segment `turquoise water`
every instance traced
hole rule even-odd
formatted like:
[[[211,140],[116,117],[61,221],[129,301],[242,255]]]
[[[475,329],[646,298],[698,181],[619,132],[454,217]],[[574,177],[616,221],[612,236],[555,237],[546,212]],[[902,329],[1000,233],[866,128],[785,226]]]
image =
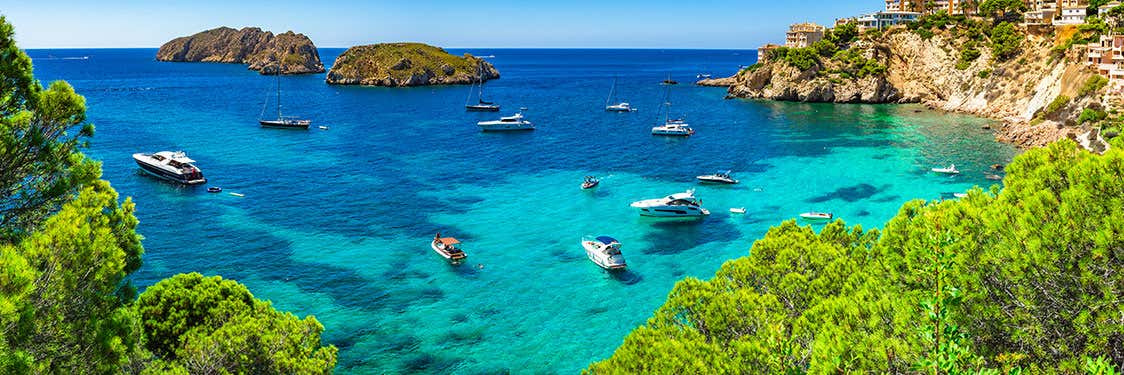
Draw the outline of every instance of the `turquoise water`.
[[[938,199],[977,185],[990,186],[988,165],[1008,162],[1016,151],[980,128],[988,121],[926,110],[920,106],[803,104],[724,100],[725,89],[680,85],[672,88],[673,112],[683,114],[699,133],[687,140],[649,136],[664,89],[657,84],[670,73],[681,82],[691,82],[696,73],[730,74],[755,60],[750,51],[562,50],[468,50],[491,58],[504,77],[488,84],[488,95],[504,106],[503,116],[522,106],[539,130],[520,134],[481,134],[473,123],[499,115],[463,112],[468,87],[384,88],[332,87],[323,84],[324,74],[283,78],[286,112],[309,117],[329,130],[292,131],[260,129],[255,121],[275,81],[236,65],[153,62],[154,49],[134,50],[31,50],[38,78],[67,80],[88,98],[89,116],[98,129],[88,154],[103,161],[104,175],[123,195],[136,199],[146,251],[144,267],[134,277],[142,287],[179,272],[217,274],[246,283],[256,295],[298,315],[314,314],[326,326],[325,340],[340,347],[339,373],[572,373],[610,354],[629,331],[646,320],[676,282],[686,276],[708,278],[727,260],[747,255],[751,243],[773,225],[809,210],[828,210],[852,224],[879,227],[908,199]],[[139,174],[129,155],[135,151],[186,150],[214,184],[245,198],[173,186]],[[714,214],[702,221],[662,221],[639,217],[628,203],[691,189]],[[585,234],[611,235],[621,240],[630,270],[616,274],[606,273],[586,259],[578,241]],[[449,266],[427,246],[435,231],[462,239],[469,258],[465,265]],[[627,115],[602,111],[612,78],[618,77],[618,96],[641,109]],[[735,186],[698,186],[693,176],[729,168],[743,183]],[[954,177],[936,176],[927,169],[955,162],[964,173]],[[581,178],[589,173],[604,178],[595,191],[580,191]],[[321,50],[327,66],[341,51]],[[730,207],[747,207],[746,215],[730,215]]]

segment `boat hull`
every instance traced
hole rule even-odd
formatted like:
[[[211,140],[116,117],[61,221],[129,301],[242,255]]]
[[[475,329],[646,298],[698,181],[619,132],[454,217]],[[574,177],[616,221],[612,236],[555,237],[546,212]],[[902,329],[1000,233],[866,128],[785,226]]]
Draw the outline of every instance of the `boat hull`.
[[[534,130],[535,129],[534,125],[530,124],[478,124],[478,127],[484,132],[503,132],[526,131]]]
[[[459,263],[464,260],[468,256],[462,251],[453,253],[446,251],[440,247],[436,241],[432,241],[431,244],[431,249],[439,255],[449,261],[453,263]]]
[[[707,184],[724,184],[729,185],[738,184],[740,181],[733,179],[725,179],[703,176],[696,177],[700,183]]]
[[[294,122],[290,121],[262,120],[258,120],[261,127],[270,128],[287,129],[291,129],[306,130],[310,128],[311,122],[309,121]]]
[[[834,216],[822,216],[818,215],[800,214],[800,218],[806,221],[815,222],[822,222],[832,220]]]
[[[185,185],[197,185],[206,183],[207,179],[200,176],[200,178],[193,178],[181,174],[177,174],[149,164],[135,158],[134,159],[136,163],[146,174],[165,180]]]
[[[484,106],[468,105],[464,108],[469,112],[498,112],[501,108],[498,106]]]
[[[593,263],[606,270],[613,271],[623,270],[627,268],[627,263],[624,261],[622,256],[619,262],[613,260],[611,256],[602,253],[594,246],[588,242],[582,242],[582,245],[587,254],[587,256]]]
[[[672,218],[677,217],[703,217],[709,215],[709,211],[701,207],[683,206],[653,206],[651,207],[638,207],[641,216],[652,217]]]

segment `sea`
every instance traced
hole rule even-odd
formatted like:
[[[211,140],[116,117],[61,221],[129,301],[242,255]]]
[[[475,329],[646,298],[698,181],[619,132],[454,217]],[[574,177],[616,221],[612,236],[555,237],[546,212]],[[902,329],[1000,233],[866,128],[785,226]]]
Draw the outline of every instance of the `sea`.
[[[986,178],[993,164],[1007,164],[1018,150],[994,140],[986,119],[930,110],[918,105],[848,105],[789,103],[725,98],[726,89],[692,85],[700,73],[725,77],[756,61],[756,52],[744,50],[450,49],[487,58],[503,76],[485,85],[485,97],[503,106],[499,113],[467,113],[463,107],[473,90],[468,86],[398,88],[329,86],[323,73],[280,78],[282,111],[314,121],[308,131],[261,129],[256,120],[276,115],[277,78],[258,74],[239,64],[156,62],[154,49],[28,50],[41,81],[66,80],[84,97],[96,133],[85,152],[102,163],[103,178],[136,204],[145,251],[144,266],[131,277],[141,289],[173,275],[192,271],[244,282],[256,296],[299,316],[313,315],[324,325],[323,342],[339,347],[338,374],[480,373],[576,373],[611,354],[629,332],[646,321],[679,279],[708,278],[726,262],[749,255],[751,244],[771,227],[809,211],[825,211],[864,229],[881,227],[906,201],[953,199],[953,193],[1000,183]],[[132,153],[185,150],[209,180],[205,186],[177,186],[142,174],[131,157]],[[703,220],[663,220],[640,217],[630,202],[692,190],[712,213]],[[584,235],[608,235],[620,240],[629,269],[611,274],[589,261],[579,242]],[[537,130],[518,133],[481,133],[474,123],[511,115],[522,108]],[[462,240],[467,262],[452,266],[429,248],[436,232]],[[664,121],[666,100],[672,117],[683,117],[697,132],[687,139],[651,136],[650,128]],[[698,185],[696,176],[729,169],[740,185]],[[615,81],[614,102],[627,101],[639,111],[612,114],[603,110]],[[584,191],[579,185],[587,174],[602,178],[598,188]],[[953,176],[933,174],[930,169],[953,164],[963,173]],[[319,50],[327,68],[344,49]],[[223,187],[223,193],[207,193],[206,186]],[[681,84],[660,85],[669,76]]]

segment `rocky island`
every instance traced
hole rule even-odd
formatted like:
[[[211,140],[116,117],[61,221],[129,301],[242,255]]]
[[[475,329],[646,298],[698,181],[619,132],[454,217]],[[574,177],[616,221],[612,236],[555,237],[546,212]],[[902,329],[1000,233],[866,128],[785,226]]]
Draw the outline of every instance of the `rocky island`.
[[[997,129],[997,139],[1025,147],[1042,146],[1062,138],[1073,138],[1084,144],[1099,137],[1101,125],[1111,111],[1103,99],[1108,80],[1085,66],[1082,51],[1075,45],[1098,40],[1101,34],[1095,27],[1038,27],[981,19],[937,15],[927,17],[908,26],[898,26],[883,30],[872,30],[845,38],[833,38],[829,29],[824,40],[802,48],[773,47],[759,53],[761,62],[745,68],[729,79],[704,81],[698,84],[729,86],[728,97],[790,101],[850,103],[923,103],[932,108],[978,115],[1004,121]],[[1105,142],[1097,140],[1091,149],[1103,147]]]
[[[492,64],[471,55],[455,56],[440,48],[420,43],[384,43],[351,47],[337,58],[326,78],[327,84],[385,86],[394,87],[433,85],[468,84],[499,78],[499,73]]]
[[[316,47],[307,36],[290,31],[276,35],[255,27],[247,27],[240,30],[227,27],[222,27],[187,36],[176,38],[162,45],[155,56],[158,61],[179,62],[210,62],[248,64],[250,69],[265,74],[276,74],[280,66],[280,74],[295,74],[318,73],[325,71]]]

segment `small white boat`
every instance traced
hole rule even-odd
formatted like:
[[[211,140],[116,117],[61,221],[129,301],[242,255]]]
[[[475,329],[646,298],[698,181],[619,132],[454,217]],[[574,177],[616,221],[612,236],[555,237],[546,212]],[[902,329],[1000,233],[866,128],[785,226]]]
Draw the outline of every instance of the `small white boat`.
[[[662,217],[702,217],[710,214],[710,212],[701,206],[701,201],[694,196],[694,189],[681,193],[673,194],[663,198],[651,199],[634,202],[629,206],[639,209],[641,216]]]
[[[733,178],[730,174],[731,171],[728,170],[723,172],[719,172],[709,175],[701,175],[696,177],[701,183],[724,184],[737,184],[740,182],[738,180]]]
[[[669,119],[664,125],[651,128],[651,135],[674,136],[692,136],[695,132],[684,120],[678,119]]]
[[[747,212],[745,207],[740,207],[738,208],[730,208],[729,212],[736,214],[744,214]]]
[[[595,237],[587,236],[582,238],[581,243],[591,261],[606,270],[621,270],[626,268],[627,264],[620,250],[621,243],[612,237],[604,236],[599,236]]]
[[[964,198],[968,197],[968,194],[966,193],[954,193],[953,196],[957,198]]]
[[[232,192],[228,194],[232,195],[230,196],[241,197],[245,197],[245,195],[240,193]]]
[[[953,164],[946,168],[932,168],[931,171],[936,173],[943,174],[948,174],[953,175],[961,173],[959,172],[961,171],[957,170],[954,164]]]
[[[833,219],[834,215],[832,213],[814,212],[806,212],[799,215],[802,219],[810,221],[825,221]]]
[[[327,130],[330,128],[327,126],[319,126],[317,127],[321,130]]]
[[[462,251],[458,245],[462,243],[455,238],[449,237],[441,237],[440,233],[437,233],[431,243],[431,249],[446,259],[454,263],[458,263],[467,257],[463,250]]]
[[[637,110],[631,107],[630,103],[624,102],[620,103],[606,106],[606,111],[613,112],[633,112]]]
[[[187,185],[193,185],[206,183],[207,181],[200,169],[193,165],[195,161],[187,157],[185,153],[181,151],[162,151],[151,154],[143,153],[136,153],[132,155],[136,163],[142,170],[151,175],[162,179]]]
[[[513,116],[503,117],[499,120],[478,122],[477,125],[483,132],[501,131],[510,131],[533,130],[535,129],[534,124],[524,118],[523,113],[524,108],[514,115]]]

